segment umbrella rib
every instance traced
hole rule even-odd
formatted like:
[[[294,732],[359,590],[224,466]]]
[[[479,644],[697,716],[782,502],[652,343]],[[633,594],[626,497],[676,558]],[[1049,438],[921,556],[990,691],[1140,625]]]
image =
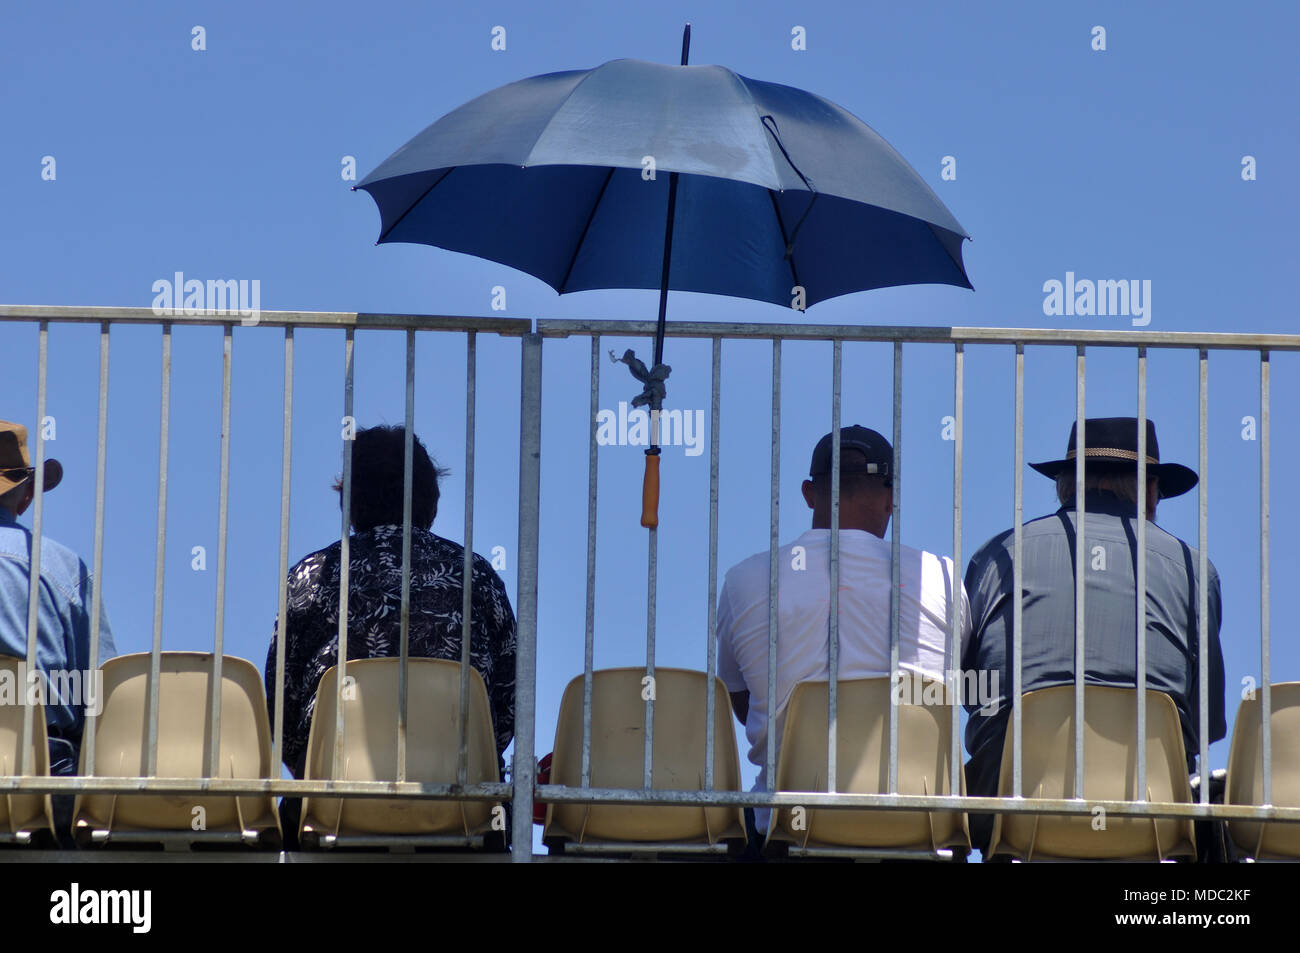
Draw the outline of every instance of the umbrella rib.
[[[789,247],[789,241],[777,200],[775,191],[768,189],[769,195],[781,234],[783,244]],[[799,286],[800,284],[793,256],[792,248],[787,260],[790,266],[791,277],[795,286]]]
[[[576,262],[577,257],[584,243],[589,229],[601,201],[614,172],[616,167],[610,167],[592,206],[565,273],[557,292],[563,294]]]
[[[405,210],[389,228],[384,230],[379,239],[380,244],[402,223],[409,213],[425,199],[437,186],[441,184],[450,173],[457,167],[453,166],[448,168],[440,177],[428,187],[422,195]]]
[[[959,256],[954,256],[939,236],[937,231],[942,227],[927,221],[925,223],[929,228],[932,234],[953,263],[960,275],[965,278],[967,282],[967,286],[974,290],[965,269],[964,265]],[[964,236],[964,240],[970,240],[968,236]],[[957,247],[960,249],[960,240]]]

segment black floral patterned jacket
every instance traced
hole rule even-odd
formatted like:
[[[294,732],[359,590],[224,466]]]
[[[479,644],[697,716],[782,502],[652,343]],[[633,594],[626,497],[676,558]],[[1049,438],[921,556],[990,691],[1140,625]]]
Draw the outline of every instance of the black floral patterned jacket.
[[[302,559],[288,574],[283,759],[296,778],[303,775],[316,688],[324,672],[337,663],[340,580],[340,545],[339,541]],[[350,536],[350,575],[348,617],[348,660],[398,656],[400,650],[401,570],[401,526],[380,526]],[[409,646],[410,656],[459,660],[461,655],[463,547],[425,530],[412,528]],[[470,663],[484,678],[490,703],[499,756],[513,739],[516,624],[505,586],[487,561],[477,554],[473,555]],[[268,705],[273,719],[277,639],[273,633],[265,670]]]

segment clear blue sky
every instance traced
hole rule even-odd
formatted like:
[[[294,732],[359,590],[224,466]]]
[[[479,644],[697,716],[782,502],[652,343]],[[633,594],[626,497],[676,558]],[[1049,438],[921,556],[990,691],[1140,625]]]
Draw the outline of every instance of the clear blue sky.
[[[1045,316],[1043,282],[1066,277],[1151,280],[1151,330],[1295,332],[1297,144],[1294,5],[1266,2],[1243,12],[1205,3],[751,4],[267,4],[263,3],[9,5],[0,17],[0,302],[149,307],[157,278],[259,278],[262,308],[489,315],[492,286],[507,288],[507,317],[653,318],[653,292],[588,292],[560,298],[541,282],[502,266],[425,246],[375,245],[379,218],[373,202],[340,177],[342,157],[355,156],[360,178],[431,121],[485,91],[526,76],[630,57],[676,63],[683,22],[693,22],[692,61],[814,91],[859,115],[907,158],[973,237],[965,256],[975,292],[931,285],[845,296],[810,309],[807,322],[1125,329],[1128,318]],[[563,685],[582,670],[588,339],[545,343],[537,751],[549,751]],[[277,603],[282,335],[276,329],[236,329],[226,651],[263,663]],[[175,329],[164,648],[210,648],[215,594],[221,350],[218,328]],[[158,439],[159,329],[114,330],[104,592],[120,651],[145,651],[151,644]],[[1229,719],[1245,676],[1259,678],[1258,442],[1242,440],[1242,417],[1259,414],[1257,357],[1215,353],[1210,367],[1210,554],[1222,574]],[[719,572],[767,544],[770,345],[734,342],[724,352]],[[664,454],[658,664],[705,667],[708,458],[669,448]],[[338,539],[340,516],[330,482],[340,468],[342,332],[298,334],[291,559]],[[643,663],[645,533],[638,527],[641,449],[601,448],[596,665]],[[952,348],[918,345],[905,354],[903,542],[950,553],[952,444],[941,439],[941,418],[952,411]],[[90,325],[51,330],[49,403],[67,476],[46,507],[47,533],[89,555],[92,539],[98,334]],[[487,336],[480,340],[475,550],[506,547],[511,595],[516,585],[518,341]],[[1012,349],[972,346],[968,354],[965,555],[1011,523]],[[454,337],[420,336],[416,430],[451,471],[434,531],[463,538],[464,344]],[[780,535],[787,541],[809,525],[798,489],[814,440],[829,428],[829,344],[785,348]],[[1281,584],[1300,569],[1289,541],[1300,529],[1300,508],[1286,478],[1300,462],[1292,410],[1300,401],[1297,357],[1273,359],[1273,576]],[[1073,353],[1033,347],[1027,357],[1026,459],[1058,458],[1074,413]],[[1195,352],[1151,355],[1149,401],[1164,459],[1197,465]],[[357,336],[356,413],[362,425],[403,420],[403,336],[366,331]],[[844,419],[889,432],[890,347],[846,345]],[[36,423],[36,326],[0,323],[4,418]],[[1088,415],[1135,414],[1134,351],[1089,355]],[[709,343],[669,341],[670,407],[708,408]],[[785,321],[790,311],[755,302],[673,293],[669,319]],[[1274,603],[1274,680],[1300,678],[1283,584]],[[1160,505],[1159,523],[1195,542],[1195,494]],[[611,409],[637,392],[623,368],[603,367],[600,405]],[[1054,509],[1051,483],[1026,471],[1026,518]],[[207,572],[191,570],[191,548],[207,547]],[[507,28],[505,52],[490,49],[495,25]],[[806,28],[807,50],[791,50],[793,26]],[[956,180],[941,180],[942,157],[956,157]],[[1242,157],[1256,157],[1257,180],[1242,180]],[[206,51],[191,49],[193,26],[206,28]],[[1095,25],[1106,27],[1106,51],[1091,49]],[[609,340],[607,347],[647,349],[646,340]],[[43,156],[55,157],[57,179],[42,179]],[[1211,750],[1214,767],[1226,765],[1226,741]]]

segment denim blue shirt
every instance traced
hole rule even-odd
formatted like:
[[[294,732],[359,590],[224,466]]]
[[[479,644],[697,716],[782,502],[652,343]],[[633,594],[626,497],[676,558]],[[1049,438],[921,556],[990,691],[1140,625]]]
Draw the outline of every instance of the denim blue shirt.
[[[1132,687],[1136,680],[1136,506],[1105,492],[1085,494],[1085,580],[1085,682],[1092,684]],[[1170,694],[1179,712],[1189,766],[1199,748],[1198,552],[1150,521],[1146,531],[1147,632],[1147,688]],[[1074,683],[1075,509],[1072,502],[1051,515],[1023,524],[1022,691]],[[965,581],[972,610],[973,632],[962,668],[998,674],[1001,702],[985,712],[968,705],[967,748],[973,757],[990,760],[995,773],[1010,709],[1008,697],[1012,686],[1013,534],[1008,530],[988,542],[971,559]],[[1219,577],[1212,563],[1208,563],[1208,617],[1206,626],[1208,663],[1209,742],[1225,737],[1225,676],[1220,641],[1221,595]]]
[[[88,700],[102,705],[102,698],[87,697],[86,677],[98,666],[89,659],[91,590],[90,572],[74,551],[44,536],[41,545],[37,648],[37,663],[43,672],[78,671],[83,704]],[[26,659],[32,533],[19,523],[12,512],[0,506],[0,654]],[[83,706],[58,702],[46,693],[46,723],[64,734],[79,738],[84,722]],[[99,662],[114,656],[116,652],[106,612],[101,603]]]

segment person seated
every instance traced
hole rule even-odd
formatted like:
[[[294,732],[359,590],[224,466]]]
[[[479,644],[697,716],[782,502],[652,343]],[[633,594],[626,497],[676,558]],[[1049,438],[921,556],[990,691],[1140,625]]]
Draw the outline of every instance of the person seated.
[[[97,665],[117,654],[105,607],[101,600],[99,628],[99,659],[90,658],[92,575],[75,552],[42,535],[37,617],[37,653],[45,712],[51,776],[77,775],[86,709],[102,705]],[[32,532],[16,521],[34,501],[36,472],[29,459],[25,426],[0,420],[0,654],[26,660],[28,610],[31,581]],[[52,803],[57,835],[61,846],[73,846],[70,832],[74,795],[53,795]],[[43,493],[47,493],[60,485],[64,469],[58,460],[50,459],[43,464]],[[19,690],[25,693],[33,682],[29,672]]]
[[[403,426],[379,426],[357,431],[352,451],[347,638],[349,660],[399,656],[400,650],[403,497],[405,432]],[[288,574],[286,601],[283,760],[295,778],[303,778],[316,690],[324,672],[337,664],[340,593],[341,540],[301,559]],[[448,472],[436,466],[418,437],[414,437],[409,600],[409,656],[461,660],[464,547],[430,531],[437,512],[440,479]],[[487,560],[473,554],[470,662],[483,678],[488,694],[499,759],[513,738],[516,624],[506,588]],[[277,644],[273,633],[264,670],[268,707],[274,718]],[[284,799],[285,836],[297,828],[294,799]]]
[[[769,551],[757,553],[728,570],[719,597],[717,616],[718,674],[730,694],[736,716],[744,724],[750,745],[749,760],[760,768],[754,791],[768,791],[766,760],[767,732],[775,730],[779,759],[784,714],[797,682],[829,678],[829,656],[832,433],[821,438],[811,455],[810,478],[802,483],[803,498],[812,512],[811,529],[778,550],[778,631],[774,664],[777,676],[775,701],[768,698]],[[844,679],[890,675],[892,547],[884,538],[893,509],[893,450],[887,439],[873,430],[857,425],[841,429],[840,493],[839,678]],[[949,665],[949,620],[956,586],[962,612],[962,640],[968,636],[970,614],[951,559],[900,546],[900,597],[899,669],[944,681]],[[761,836],[767,832],[770,811],[745,809],[750,838],[749,859],[757,859]]]
[[[1085,567],[1086,681],[1090,684],[1130,687],[1136,684],[1136,617],[1137,419],[1122,417],[1085,420],[1085,552],[1091,561],[1099,547],[1105,551],[1105,571]],[[1194,471],[1176,463],[1161,463],[1154,422],[1147,420],[1146,517],[1146,687],[1170,694],[1179,712],[1190,774],[1200,747],[1199,722],[1198,552],[1154,523],[1158,501],[1187,493],[1199,480]],[[1022,692],[1075,683],[1075,551],[1076,423],[1071,429],[1065,459],[1029,465],[1055,482],[1060,507],[1055,513],[1024,523],[1022,534]],[[964,670],[994,674],[1008,693],[1012,683],[1014,532],[1009,529],[986,543],[971,559],[964,581],[971,600],[973,634],[963,659]],[[968,704],[966,787],[971,796],[996,796],[1011,699],[1005,697],[982,709]],[[1206,621],[1210,742],[1225,737],[1225,679],[1220,641],[1220,580],[1214,565],[1207,561],[1208,617]],[[992,831],[992,815],[970,815],[973,845],[985,851]]]

